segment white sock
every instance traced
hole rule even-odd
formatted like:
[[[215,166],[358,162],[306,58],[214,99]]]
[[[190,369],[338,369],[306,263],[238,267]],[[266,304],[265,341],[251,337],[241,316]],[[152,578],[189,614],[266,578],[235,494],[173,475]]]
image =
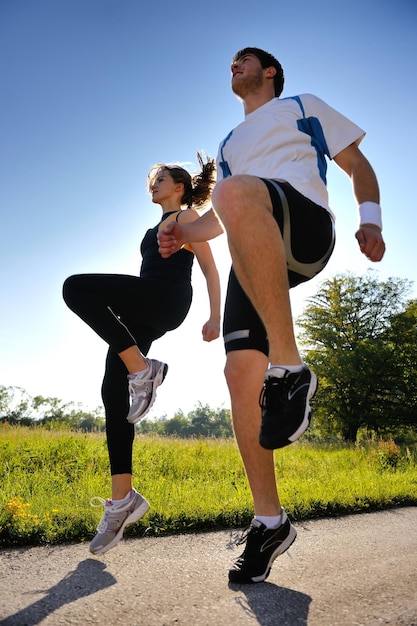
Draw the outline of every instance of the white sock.
[[[122,499],[120,500],[116,500],[112,499],[112,501],[113,505],[117,506],[121,506],[128,503],[131,497],[131,491],[133,490],[130,490],[126,496]]]
[[[275,365],[271,364],[267,371],[269,372],[273,369],[273,376],[280,378],[284,377],[286,371],[293,373],[301,371],[304,365],[303,363],[299,365]]]
[[[147,378],[149,373],[150,368],[149,365],[145,368],[145,369],[128,375],[128,379],[139,378]]]
[[[281,514],[280,514],[276,516],[261,516],[255,515],[255,519],[262,523],[269,529],[277,528],[281,523]]]

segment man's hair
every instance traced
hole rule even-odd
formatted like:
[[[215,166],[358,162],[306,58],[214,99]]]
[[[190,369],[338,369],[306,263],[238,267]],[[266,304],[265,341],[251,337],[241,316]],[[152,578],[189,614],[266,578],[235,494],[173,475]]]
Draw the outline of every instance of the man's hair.
[[[274,84],[275,96],[279,97],[282,92],[284,84],[284,74],[282,66],[276,58],[271,54],[261,49],[254,47],[247,47],[238,51],[233,58],[233,62],[237,61],[242,57],[248,54],[252,54],[258,58],[263,69],[273,66],[276,70],[276,74],[274,78]]]

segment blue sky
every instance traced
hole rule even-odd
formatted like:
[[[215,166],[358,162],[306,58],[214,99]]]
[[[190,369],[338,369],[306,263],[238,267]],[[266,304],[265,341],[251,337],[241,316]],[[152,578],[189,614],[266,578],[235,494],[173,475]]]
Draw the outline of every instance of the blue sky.
[[[146,172],[156,162],[182,162],[196,168],[196,149],[215,156],[219,141],[244,118],[242,106],[230,90],[230,62],[234,51],[250,44],[270,51],[282,62],[286,77],[284,97],[307,92],[317,94],[368,132],[361,147],[376,171],[380,183],[387,254],[382,262],[373,266],[381,280],[394,276],[414,281],[412,296],[416,294],[416,201],[413,194],[416,165],[417,128],[413,120],[416,112],[417,8],[414,0],[356,0],[338,5],[334,0],[285,2],[279,0],[199,3],[178,0],[174,3],[155,5],[138,0],[0,0],[0,62],[2,114],[0,124],[0,201],[1,219],[0,276],[3,304],[0,310],[0,385],[24,387],[31,395],[53,396],[91,408],[101,405],[100,389],[106,345],[66,307],[61,298],[61,285],[69,274],[87,272],[138,273],[140,265],[139,245],[145,230],[159,219],[159,207],[152,204],[145,188]],[[172,414],[178,407],[188,412],[200,401],[213,407],[230,406],[223,376],[224,354],[221,339],[208,345],[200,339],[201,327],[208,317],[207,295],[198,265],[194,267],[194,306],[182,327],[154,343],[149,355],[168,362],[171,368],[158,396],[152,415]],[[361,275],[372,265],[359,253],[354,236],[358,215],[348,178],[331,163],[328,172],[331,206],[337,217],[337,244],[333,258],[319,278],[294,290],[292,295],[294,315],[300,314],[307,298],[316,291],[321,280],[349,270]],[[224,286],[230,264],[224,236],[212,243]]]

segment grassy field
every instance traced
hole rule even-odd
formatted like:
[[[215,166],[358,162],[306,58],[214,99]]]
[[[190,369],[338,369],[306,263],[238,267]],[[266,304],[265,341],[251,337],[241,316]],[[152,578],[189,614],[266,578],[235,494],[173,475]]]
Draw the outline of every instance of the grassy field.
[[[109,497],[110,483],[105,435],[50,431],[43,428],[12,427],[3,423],[0,427],[0,547],[91,540],[103,509],[88,506],[92,496]],[[127,528],[124,536],[156,535],[244,526],[250,521],[252,514],[251,497],[235,442],[231,440],[184,440],[140,436],[135,440],[134,455],[135,487],[152,503],[149,513],[136,524]],[[293,521],[417,504],[417,446],[400,448],[392,441],[354,446],[297,443],[274,453],[282,502]]]

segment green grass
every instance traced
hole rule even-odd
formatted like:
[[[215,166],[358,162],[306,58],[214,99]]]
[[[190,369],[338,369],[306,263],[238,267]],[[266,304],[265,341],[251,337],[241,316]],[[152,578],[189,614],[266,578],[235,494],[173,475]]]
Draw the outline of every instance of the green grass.
[[[0,547],[90,540],[103,511],[89,506],[90,497],[110,495],[110,480],[105,436],[0,425],[0,477],[2,488],[0,499]],[[237,527],[248,523],[252,515],[252,502],[239,454],[234,440],[185,440],[137,436],[134,449],[134,485],[151,503],[150,512],[136,524],[126,529],[126,536],[156,535]],[[391,441],[355,446],[297,443],[274,454],[282,503],[293,520],[299,520],[417,504],[417,446],[401,448]]]

